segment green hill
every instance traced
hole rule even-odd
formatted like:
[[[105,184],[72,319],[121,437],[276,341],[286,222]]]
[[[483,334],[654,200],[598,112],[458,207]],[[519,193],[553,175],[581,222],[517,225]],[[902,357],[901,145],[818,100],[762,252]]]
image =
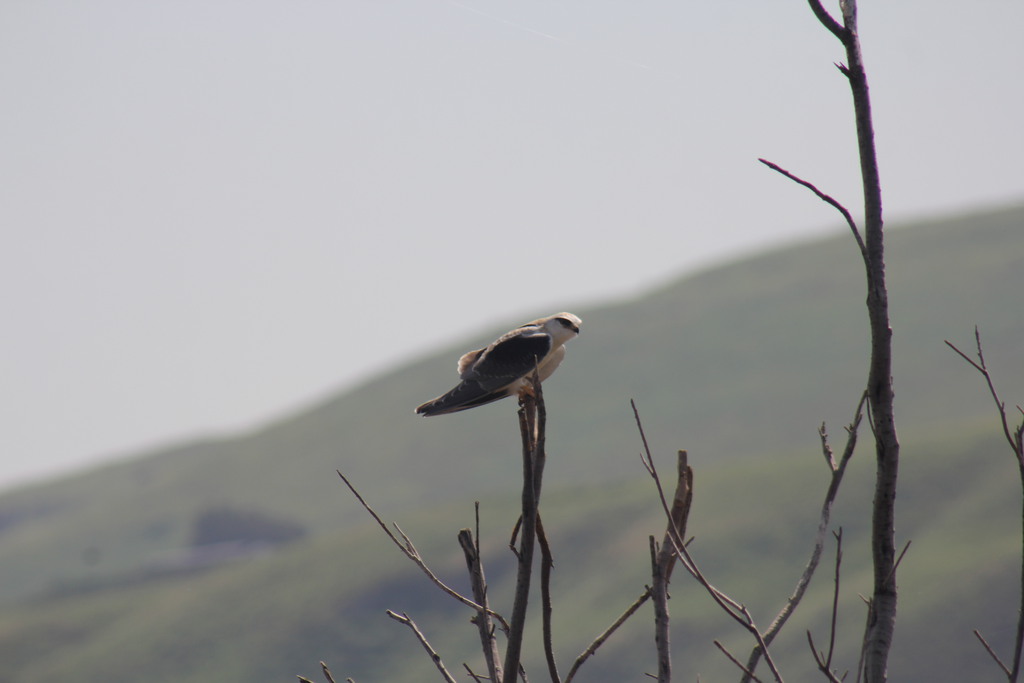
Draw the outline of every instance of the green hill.
[[[382,615],[385,607],[411,613],[452,667],[477,659],[467,613],[433,589],[383,538],[333,474],[341,467],[385,517],[398,520],[440,572],[465,586],[454,532],[472,524],[472,501],[482,500],[488,569],[496,607],[511,593],[507,535],[515,514],[520,461],[513,402],[424,421],[411,408],[449,386],[457,354],[494,336],[490,331],[248,434],[179,446],[0,496],[0,680],[129,680],[144,671],[148,681],[279,681],[299,672],[313,678],[319,658],[358,681],[424,681],[437,676],[408,632]],[[555,547],[562,668],[641,591],[647,579],[647,535],[663,530],[651,486],[637,460],[639,445],[627,400],[636,398],[653,445],[669,470],[675,448],[688,448],[698,479],[691,525],[695,553],[715,582],[749,605],[761,623],[769,622],[805,563],[827,477],[815,430],[824,419],[838,439],[865,382],[868,351],[863,277],[853,240],[838,230],[835,238],[789,248],[692,275],[639,298],[579,312],[584,331],[546,392],[550,415],[544,523]],[[979,627],[1001,652],[1009,651],[1015,616],[1020,531],[1019,486],[980,379],[942,344],[946,337],[969,348],[975,323],[982,329],[988,357],[1008,402],[1023,402],[1024,207],[904,226],[889,231],[887,256],[894,334],[897,417],[904,449],[897,540],[914,542],[900,570],[901,602],[891,668],[894,679],[962,681],[996,672],[970,632]],[[691,583],[677,579],[672,601],[677,668],[682,679],[729,680],[736,674],[709,641],[715,637],[745,656],[746,641]],[[856,643],[864,619],[859,597],[870,588],[864,522],[871,495],[872,455],[865,433],[834,519],[845,528],[843,643]],[[579,681],[638,681],[654,664],[648,616],[644,616],[603,649]],[[804,628],[825,635],[831,587],[826,567],[776,650],[793,681],[811,677]],[[536,643],[527,643],[528,665],[540,676]],[[856,652],[844,646],[840,660],[852,667]]]

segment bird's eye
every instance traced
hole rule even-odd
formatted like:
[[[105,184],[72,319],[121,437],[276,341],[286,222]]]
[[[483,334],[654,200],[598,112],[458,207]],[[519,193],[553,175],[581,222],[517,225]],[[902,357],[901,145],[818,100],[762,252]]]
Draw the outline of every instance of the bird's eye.
[[[566,318],[557,318],[558,322],[563,326],[569,329],[578,334],[579,332],[579,327],[572,321]]]

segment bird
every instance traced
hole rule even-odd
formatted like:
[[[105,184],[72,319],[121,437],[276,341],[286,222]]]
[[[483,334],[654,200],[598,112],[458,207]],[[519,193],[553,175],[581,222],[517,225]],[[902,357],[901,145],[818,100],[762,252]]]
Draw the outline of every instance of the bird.
[[[541,381],[547,379],[563,360],[565,353],[564,344],[578,336],[582,322],[574,313],[562,312],[531,321],[504,334],[487,346],[464,354],[458,361],[459,384],[446,393],[417,407],[415,413],[425,416],[448,414],[483,405],[513,395],[520,395],[531,388],[530,376],[536,368]]]

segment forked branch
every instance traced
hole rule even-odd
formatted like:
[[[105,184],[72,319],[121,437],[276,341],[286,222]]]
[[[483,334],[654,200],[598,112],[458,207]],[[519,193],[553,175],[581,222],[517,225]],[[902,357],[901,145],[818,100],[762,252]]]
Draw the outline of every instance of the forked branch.
[[[840,571],[842,559],[842,528],[833,533],[836,540],[836,555],[834,575],[834,586],[829,636],[829,644],[827,652],[820,652],[816,647],[810,630],[807,631],[807,640],[813,656],[819,669],[826,677],[830,683],[842,683],[842,678],[837,676],[832,667],[836,636],[838,611],[838,605],[840,581]]]
[[[824,422],[819,429],[822,452],[831,474],[830,481],[821,510],[814,544],[810,558],[791,596],[764,634],[765,643],[770,645],[800,603],[819,564],[825,541],[833,505],[848,464],[855,451],[859,426],[862,420],[867,397],[865,392],[858,403],[853,421],[846,427],[847,439],[843,452],[837,461],[830,445]],[[751,672],[755,670],[762,653],[759,647],[755,647],[748,660],[746,670]],[[751,680],[750,676],[745,675],[743,679],[744,683]]]
[[[1020,601],[1013,658],[1010,666],[1004,663],[978,630],[974,631],[975,636],[1007,677],[1008,683],[1014,683],[1019,679],[1021,668],[1021,657],[1024,646],[1024,410],[1018,404],[1017,409],[1023,417],[1020,425],[1012,426],[1007,413],[1006,406],[999,396],[985,358],[979,330],[975,327],[976,361],[947,340],[945,343],[984,377],[990,394],[997,408],[1000,418],[1003,434],[1013,453],[1017,464],[1022,490],[1022,505],[1021,520],[1022,536],[1021,543],[1022,551],[1019,592]]]
[[[501,681],[500,655],[495,635],[495,628],[488,609],[487,585],[479,545],[479,501],[475,503],[476,520],[476,535],[468,529],[461,530],[458,535],[458,540],[463,550],[471,582],[474,600],[485,609],[474,615],[473,621],[477,626],[483,652],[488,671],[488,681]]]
[[[644,448],[640,458],[655,483],[664,513],[669,521],[669,531],[668,538],[679,561],[690,575],[694,577],[718,606],[738,624],[750,633],[764,654],[765,660],[777,683],[782,683],[782,677],[764,641],[762,632],[758,628],[751,615],[745,606],[731,598],[713,585],[701,571],[687,549],[683,531],[676,526],[672,516],[672,509],[667,500],[646,436],[635,402],[631,400],[631,405]]]
[[[486,613],[498,621],[504,632],[508,632],[509,624],[501,615],[464,596],[448,586],[430,569],[408,536],[394,523],[394,528],[402,538],[401,542],[397,537],[368,503],[364,499],[351,482],[341,472],[337,471],[339,476],[361,504],[370,514],[392,542],[412,561],[424,572],[433,583],[450,596],[479,613]]]

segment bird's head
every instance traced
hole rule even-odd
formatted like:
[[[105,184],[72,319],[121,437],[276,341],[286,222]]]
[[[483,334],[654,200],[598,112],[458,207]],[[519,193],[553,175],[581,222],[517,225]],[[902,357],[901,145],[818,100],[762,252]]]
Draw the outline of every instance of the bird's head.
[[[579,334],[580,329],[582,322],[580,318],[572,313],[562,312],[539,321],[557,345],[563,344],[572,339]]]

